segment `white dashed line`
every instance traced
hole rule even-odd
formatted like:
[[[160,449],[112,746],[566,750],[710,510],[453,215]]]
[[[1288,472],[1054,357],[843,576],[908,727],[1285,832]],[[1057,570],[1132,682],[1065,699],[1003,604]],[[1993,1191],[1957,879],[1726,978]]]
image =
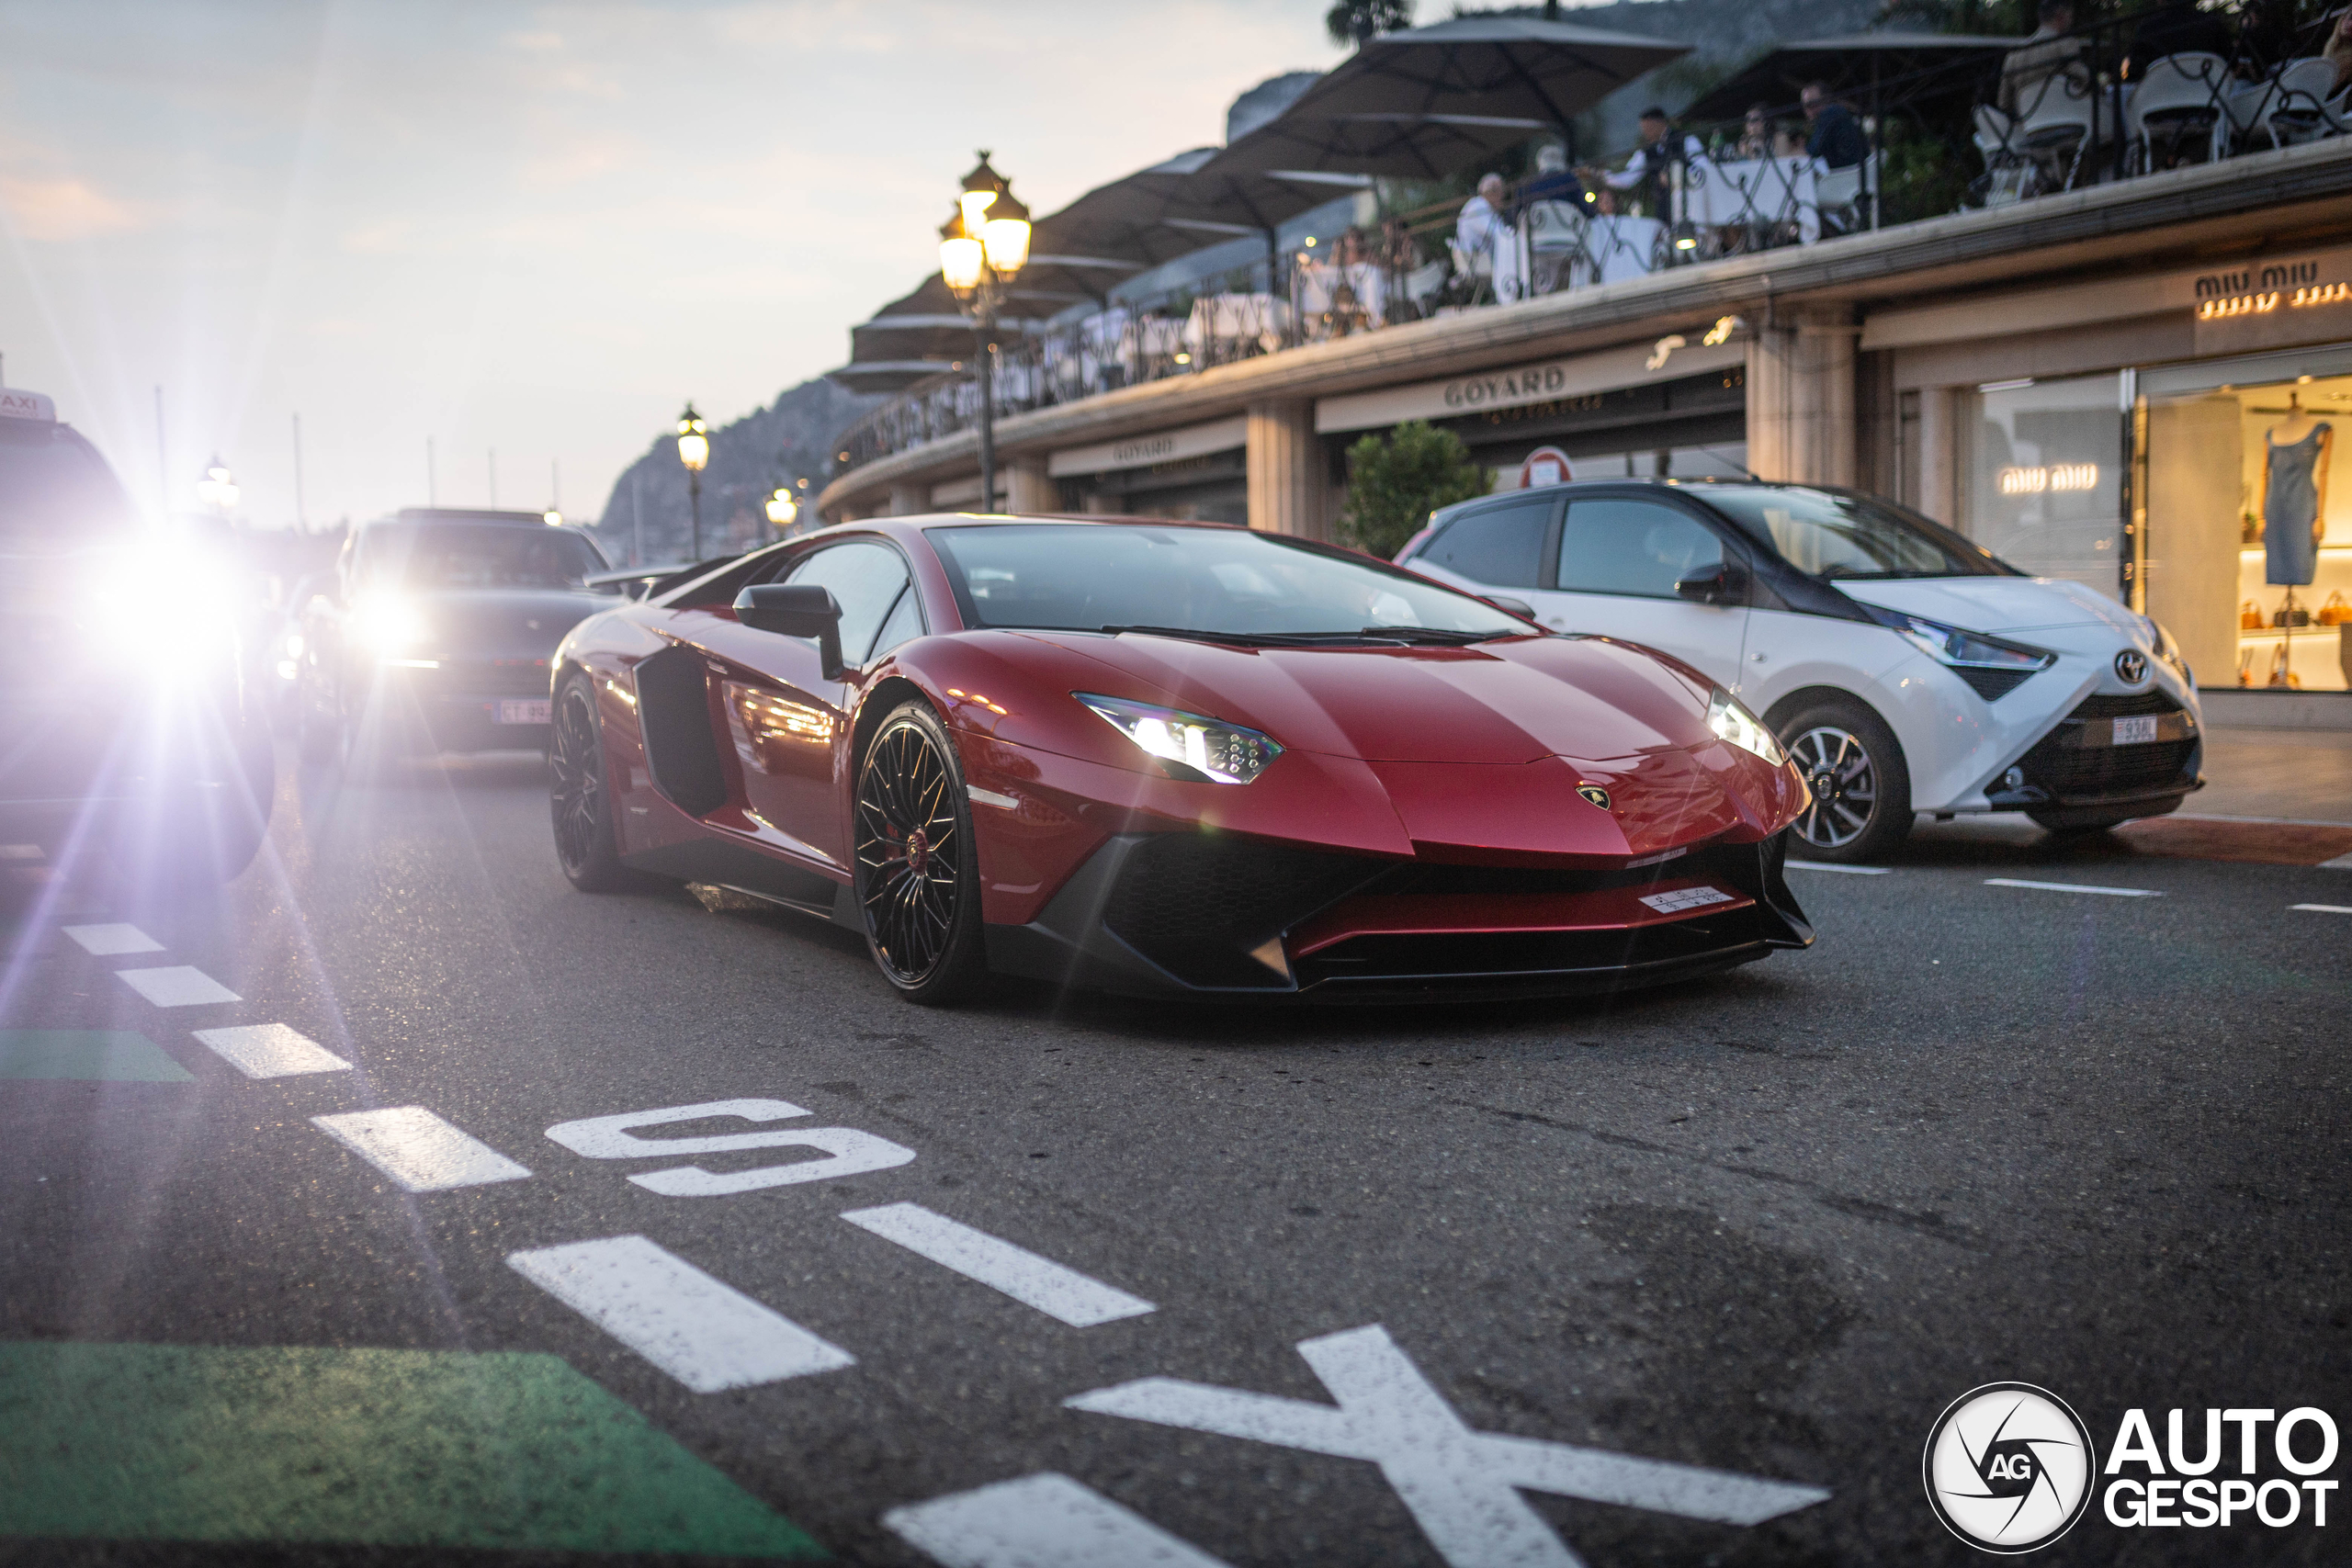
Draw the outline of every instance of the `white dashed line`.
[[[168,966],[113,971],[116,977],[130,986],[153,1005],[167,1008],[240,1001],[241,998],[194,966]]]
[[[1882,875],[1891,874],[1892,868],[1865,866],[1795,860],[1789,860],[1784,863],[1787,868],[1862,875]]]
[[[1985,878],[1984,886],[2132,897],[2164,896],[2157,890],[2061,883],[2007,878]]]
[[[887,1511],[880,1519],[885,1527],[947,1568],[1225,1568],[1224,1563],[1064,1474],[1045,1472]]]
[[[842,1218],[1074,1327],[1085,1327],[1154,1312],[1155,1304],[1122,1292],[1020,1247],[966,1225],[910,1201],[845,1212]]]
[[[350,1069],[351,1064],[282,1022],[195,1031],[194,1037],[250,1078],[260,1079]]]
[[[63,927],[63,933],[82,947],[85,953],[96,956],[108,956],[164,951],[164,944],[156,942],[134,925],[118,923]]]
[[[1338,1403],[1325,1404],[1162,1378],[1144,1379],[1067,1399],[1067,1407],[1376,1463],[1443,1560],[1457,1568],[1510,1562],[1521,1568],[1573,1568],[1580,1562],[1519,1492],[1523,1489],[1727,1524],[1753,1525],[1826,1500],[1831,1494],[1819,1488],[1527,1438],[1472,1431],[1379,1325],[1301,1341],[1297,1348]]]
[[[510,1254],[508,1265],[693,1391],[705,1393],[753,1386],[850,1367],[855,1358],[640,1235],[628,1235]]]
[[[2313,903],[2304,903],[2291,906],[2292,909],[2301,911],[2352,914],[2352,907],[2329,905]]]
[[[311,1122],[411,1192],[435,1191],[528,1178],[531,1171],[422,1107],[410,1106],[311,1117]]]
[[[2352,870],[2352,853],[2346,853],[2320,863],[2318,869]]]

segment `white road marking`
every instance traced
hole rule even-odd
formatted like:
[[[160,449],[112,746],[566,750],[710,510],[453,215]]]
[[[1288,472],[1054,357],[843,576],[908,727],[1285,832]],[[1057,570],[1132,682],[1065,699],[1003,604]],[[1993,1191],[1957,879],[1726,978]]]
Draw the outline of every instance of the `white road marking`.
[[[435,1191],[528,1178],[531,1171],[422,1107],[410,1106],[311,1117],[311,1121],[410,1191]]]
[[[910,1201],[845,1212],[840,1217],[1072,1326],[1085,1327],[1151,1313],[1155,1305],[1009,1242],[961,1224]]]
[[[947,1568],[1226,1568],[1226,1564],[1066,1475],[1042,1472],[1023,1478],[888,1510],[880,1518],[885,1527]]]
[[[570,1121],[548,1127],[544,1135],[578,1154],[597,1160],[738,1151],[774,1146],[773,1135],[760,1133],[718,1134],[687,1138],[641,1138],[633,1134],[636,1128],[726,1117],[763,1122],[808,1116],[811,1112],[791,1102],[773,1099],[742,1098]]]
[[[2352,870],[2352,853],[2347,853],[2318,863],[2320,869]]]
[[[352,1065],[284,1023],[270,1023],[195,1031],[193,1036],[250,1078],[260,1079],[349,1069]]]
[[[2161,891],[2144,889],[2007,878],[1989,878],[1984,884],[1987,886],[2120,897],[2162,897]]]
[[[974,802],[1005,809],[1018,809],[1022,803],[1017,797],[984,789],[978,786],[967,785],[967,795]]]
[[[2352,907],[2329,905],[2313,903],[2304,903],[2291,906],[2291,909],[2302,911],[2337,913],[2342,914],[2352,914]]]
[[[1787,868],[1851,874],[1872,875],[1891,874],[1892,868],[1877,867],[1794,860],[1789,860],[1784,863]]]
[[[852,1366],[855,1358],[641,1235],[628,1235],[510,1254],[507,1264],[696,1393],[750,1387]]]
[[[631,1128],[721,1117],[765,1122],[810,1115],[804,1108],[778,1100],[738,1099],[567,1122],[547,1128],[546,1136],[591,1159],[639,1158],[667,1155],[731,1152],[766,1148],[806,1147],[825,1151],[831,1157],[718,1174],[692,1166],[633,1175],[630,1182],[665,1195],[719,1196],[784,1185],[842,1178],[903,1165],[917,1157],[912,1150],[861,1131],[838,1127],[804,1128],[667,1139],[638,1138]]]
[[[169,1008],[239,1001],[243,998],[195,967],[183,965],[113,971],[114,975],[155,1006]]]
[[[125,923],[65,926],[62,932],[82,947],[85,953],[96,956],[108,956],[164,951],[164,944],[156,942],[134,925]]]
[[[1519,1493],[1524,1489],[1729,1524],[1752,1525],[1827,1499],[1827,1490],[1542,1440],[1470,1431],[1379,1325],[1300,1342],[1298,1349],[1339,1403],[1336,1406],[1164,1378],[1146,1379],[1072,1397],[1067,1406],[1376,1463],[1438,1551],[1454,1568],[1580,1568],[1580,1562]]]

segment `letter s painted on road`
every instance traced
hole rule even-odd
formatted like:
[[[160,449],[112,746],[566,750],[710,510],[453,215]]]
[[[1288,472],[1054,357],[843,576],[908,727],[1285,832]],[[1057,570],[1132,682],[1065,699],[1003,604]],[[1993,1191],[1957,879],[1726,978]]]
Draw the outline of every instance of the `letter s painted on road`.
[[[674,1139],[637,1137],[630,1129],[721,1117],[767,1122],[809,1115],[808,1110],[780,1100],[740,1099],[566,1122],[547,1129],[547,1136],[581,1156],[600,1160],[803,1146],[822,1151],[826,1157],[722,1174],[687,1166],[634,1175],[628,1179],[648,1190],[673,1196],[716,1196],[866,1173],[906,1164],[916,1158],[914,1151],[866,1133],[844,1127],[788,1128]]]

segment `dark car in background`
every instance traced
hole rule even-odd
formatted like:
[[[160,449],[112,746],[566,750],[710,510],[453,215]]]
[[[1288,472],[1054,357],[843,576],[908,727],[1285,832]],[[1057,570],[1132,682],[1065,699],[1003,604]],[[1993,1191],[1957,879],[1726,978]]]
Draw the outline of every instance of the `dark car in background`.
[[[109,852],[122,870],[166,882],[211,882],[234,876],[252,860],[265,831],[275,779],[266,696],[256,688],[243,641],[243,602],[234,574],[187,529],[151,525],[133,506],[103,457],[38,393],[0,389],[0,632],[8,650],[0,672],[0,834],[13,861],[64,863],[89,850]]]
[[[311,598],[301,617],[300,726],[305,760],[328,761],[348,754],[363,739],[373,756],[544,748],[549,730],[550,659],[574,624],[615,601],[588,585],[610,565],[586,536],[531,513],[413,508],[359,528],[346,543],[334,576]]]

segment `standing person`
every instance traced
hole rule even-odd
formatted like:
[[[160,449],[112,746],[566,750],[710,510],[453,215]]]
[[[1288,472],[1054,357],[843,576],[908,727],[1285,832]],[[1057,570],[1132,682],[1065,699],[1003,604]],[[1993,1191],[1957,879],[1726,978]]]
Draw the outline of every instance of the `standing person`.
[[[1498,175],[1487,174],[1479,180],[1476,193],[1463,207],[1457,220],[1456,243],[1475,267],[1479,257],[1485,257],[1497,300],[1513,302],[1521,295],[1521,270],[1520,266],[1518,236],[1507,210],[1507,186]]]
[[[2073,0],[2041,0],[2038,13],[2039,26],[2023,45],[2008,52],[2004,61],[1996,96],[1997,107],[2014,120],[2030,113],[2047,91],[2050,79],[2063,73],[2079,89],[2087,89],[2090,77],[2082,59],[2088,40],[2069,36],[2075,26]]]
[[[1832,98],[1825,83],[1815,81],[1804,86],[1801,96],[1804,114],[1813,129],[1805,151],[1830,170],[1852,167],[1862,163],[1869,151],[1859,122],[1846,105]]]
[[[1704,148],[1696,136],[1685,135],[1677,142],[1670,135],[1670,121],[1663,107],[1654,106],[1642,110],[1637,122],[1642,143],[1632,154],[1623,171],[1611,173],[1590,167],[1582,172],[1588,184],[1597,190],[1603,186],[1618,191],[1641,191],[1653,216],[1659,215],[1665,204],[1661,198],[1668,167],[1676,163],[1687,164],[1705,157]]]

